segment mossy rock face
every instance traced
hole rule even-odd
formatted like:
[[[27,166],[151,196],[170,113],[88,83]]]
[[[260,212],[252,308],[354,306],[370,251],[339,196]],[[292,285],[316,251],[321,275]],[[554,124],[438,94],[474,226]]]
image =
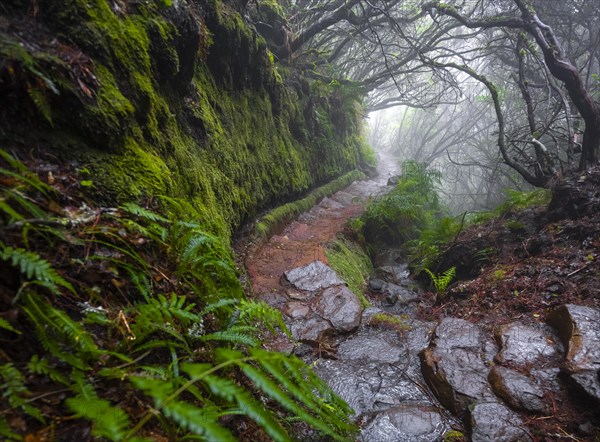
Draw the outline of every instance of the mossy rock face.
[[[24,16],[16,4],[6,9],[15,15],[0,24],[0,54],[9,62],[0,69],[0,105],[0,124],[8,129],[0,134],[3,143],[16,149],[34,145],[64,159],[78,161],[90,169],[97,197],[106,204],[145,199],[176,202],[176,207],[204,223],[212,232],[228,238],[233,230],[260,210],[289,200],[366,163],[360,128],[362,116],[358,104],[359,93],[339,86],[306,79],[287,68],[276,66],[263,38],[250,29],[236,10],[220,2],[166,6],[161,2],[107,2],[103,0],[40,0],[38,17]],[[172,210],[173,204],[164,204],[163,211]]]

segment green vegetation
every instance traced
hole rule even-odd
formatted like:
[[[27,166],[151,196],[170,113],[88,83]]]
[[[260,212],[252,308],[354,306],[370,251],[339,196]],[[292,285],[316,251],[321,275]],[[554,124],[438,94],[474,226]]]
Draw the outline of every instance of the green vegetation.
[[[362,305],[366,307],[370,305],[363,292],[366,280],[373,271],[373,267],[370,259],[366,253],[355,243],[339,239],[328,245],[325,252],[329,264],[352,291],[360,300]]]
[[[456,276],[456,267],[452,267],[437,275],[432,272],[427,268],[423,269],[428,276],[430,277],[431,281],[434,285],[435,289],[438,294],[441,294],[446,291],[447,288]]]
[[[208,231],[223,238],[266,207],[299,197],[314,187],[337,178],[353,168],[370,169],[374,158],[362,139],[362,116],[359,92],[340,85],[302,78],[296,72],[274,67],[263,39],[257,36],[231,6],[220,2],[204,4],[201,15],[186,6],[169,8],[160,2],[138,2],[126,10],[114,11],[106,1],[59,0],[43,9],[43,20],[63,45],[22,44],[30,35],[15,36],[0,30],[0,53],[6,60],[0,69],[0,120],[5,129],[0,136],[20,150],[39,144],[68,161],[77,161],[91,171],[86,192],[101,201],[143,203],[161,198],[156,207],[160,212],[178,211],[178,216],[194,219]],[[39,129],[22,123],[33,119]]]
[[[257,223],[255,227],[255,233],[257,237],[264,239],[271,235],[281,226],[292,220],[302,213],[308,210],[318,203],[323,198],[330,195],[347,186],[354,181],[367,178],[365,174],[359,171],[352,171],[312,191],[305,197],[299,200],[280,206],[264,215]]]
[[[548,206],[552,196],[550,189],[539,188],[529,191],[519,191],[510,189],[506,190],[506,200],[492,211],[488,212],[480,212],[476,213],[469,219],[469,223],[482,223],[497,218],[505,218],[518,211],[533,207],[542,206]],[[508,228],[519,230],[518,220],[509,221]]]
[[[369,320],[369,325],[376,327],[390,328],[398,332],[398,333],[402,333],[406,331],[409,331],[413,328],[399,317],[386,313],[380,312],[374,314]]]
[[[438,173],[427,169],[423,164],[408,161],[403,164],[403,175],[394,189],[387,194],[372,201],[361,218],[363,234],[369,244],[385,243],[397,243],[402,244],[413,271],[418,274],[424,272],[429,275],[435,285],[440,276],[432,275],[428,268],[433,268],[440,254],[448,243],[455,239],[462,230],[472,224],[488,221],[492,219],[509,217],[516,211],[549,203],[551,195],[547,189],[537,189],[530,192],[507,191],[507,200],[491,212],[484,212],[469,216],[453,217],[446,215],[447,210],[440,201],[437,190],[441,178]],[[509,219],[505,225],[512,232],[516,234],[522,233],[525,225],[517,219]],[[485,249],[477,252],[476,260],[482,263],[488,261],[496,251]]]
[[[398,243],[417,238],[420,231],[431,225],[435,217],[440,215],[442,208],[435,187],[440,182],[441,176],[438,172],[428,170],[424,164],[412,161],[405,161],[402,166],[402,175],[398,183],[392,191],[376,199],[368,207],[362,218],[365,224],[363,229],[367,240],[371,242],[387,242]]]
[[[411,161],[403,162],[402,169],[403,173],[397,185],[389,193],[374,200],[368,207],[361,219],[364,223],[363,230],[366,240],[371,243],[403,243],[413,267],[417,269],[417,273],[429,266],[439,252],[439,247],[453,238],[458,232],[461,225],[454,217],[444,216],[446,210],[441,203],[436,188],[441,178],[439,172],[428,170],[424,164]]]
[[[275,441],[287,441],[292,423],[299,420],[336,440],[346,440],[355,429],[348,417],[350,410],[300,359],[280,353],[264,351],[259,346],[269,333],[288,332],[280,313],[263,302],[245,301],[227,243],[207,232],[197,222],[171,219],[131,202],[113,210],[84,205],[84,201],[57,192],[18,161],[2,151],[0,191],[0,265],[3,275],[13,275],[10,292],[3,293],[3,311],[13,310],[18,313],[0,323],[4,353],[11,362],[0,365],[0,392],[11,408],[3,411],[0,435],[9,440],[22,440],[23,434],[9,423],[25,419],[28,432],[45,429],[52,421],[52,432],[60,441],[66,428],[62,423],[78,419],[95,437],[113,441],[148,441],[158,430],[172,440],[194,437],[222,442],[236,440],[236,425],[225,425],[224,416],[253,423]],[[56,397],[55,407],[46,407],[42,391]],[[69,210],[61,209],[67,202],[73,206]]]

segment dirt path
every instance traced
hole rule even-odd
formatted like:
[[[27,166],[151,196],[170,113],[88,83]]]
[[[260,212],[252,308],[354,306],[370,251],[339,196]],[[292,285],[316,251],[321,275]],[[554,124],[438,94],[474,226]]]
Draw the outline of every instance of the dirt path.
[[[332,241],[350,218],[357,217],[364,211],[366,200],[386,190],[388,178],[396,173],[394,161],[385,154],[380,158],[379,176],[371,180],[355,182],[346,188],[323,200],[316,206],[288,225],[281,234],[272,236],[265,244],[246,257],[245,265],[255,293],[269,301],[275,292],[281,290],[280,279],[284,272],[318,259],[327,264],[324,249],[328,242]]]

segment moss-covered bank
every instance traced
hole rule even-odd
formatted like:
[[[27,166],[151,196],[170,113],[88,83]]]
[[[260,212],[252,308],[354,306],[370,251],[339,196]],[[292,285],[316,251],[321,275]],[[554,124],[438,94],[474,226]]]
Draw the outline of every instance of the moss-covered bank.
[[[90,171],[91,192],[107,204],[135,200],[159,209],[194,217],[214,233],[229,238],[232,231],[263,208],[278,205],[363,164],[360,108],[357,97],[338,84],[324,84],[275,66],[263,40],[246,24],[232,3],[179,1],[167,7],[164,1],[130,2],[108,2],[104,0],[39,0],[34,11],[17,0],[10,0],[0,7],[5,19],[0,20],[0,140],[3,146],[21,153],[32,152],[64,161],[76,161],[79,168]]]

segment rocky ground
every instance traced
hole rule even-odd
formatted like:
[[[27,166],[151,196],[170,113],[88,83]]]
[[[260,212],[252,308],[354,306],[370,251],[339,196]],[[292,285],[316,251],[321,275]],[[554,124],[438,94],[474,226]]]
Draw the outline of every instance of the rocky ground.
[[[598,234],[594,188],[596,171],[566,181],[554,195],[563,195],[561,204],[555,199],[548,210],[530,209],[466,229],[444,253],[439,264],[441,269],[457,264],[460,278],[443,296],[416,288],[398,252],[380,253],[377,270],[365,291],[372,306],[365,308],[328,265],[322,249],[341,230],[346,219],[359,214],[368,195],[384,190],[387,178],[355,184],[319,204],[247,257],[247,269],[256,293],[283,311],[297,343],[284,340],[271,344],[281,350],[294,352],[313,363],[319,375],[353,407],[362,429],[360,439],[365,442],[459,440],[490,441],[593,441],[599,439],[600,365],[600,309],[598,303]]]

